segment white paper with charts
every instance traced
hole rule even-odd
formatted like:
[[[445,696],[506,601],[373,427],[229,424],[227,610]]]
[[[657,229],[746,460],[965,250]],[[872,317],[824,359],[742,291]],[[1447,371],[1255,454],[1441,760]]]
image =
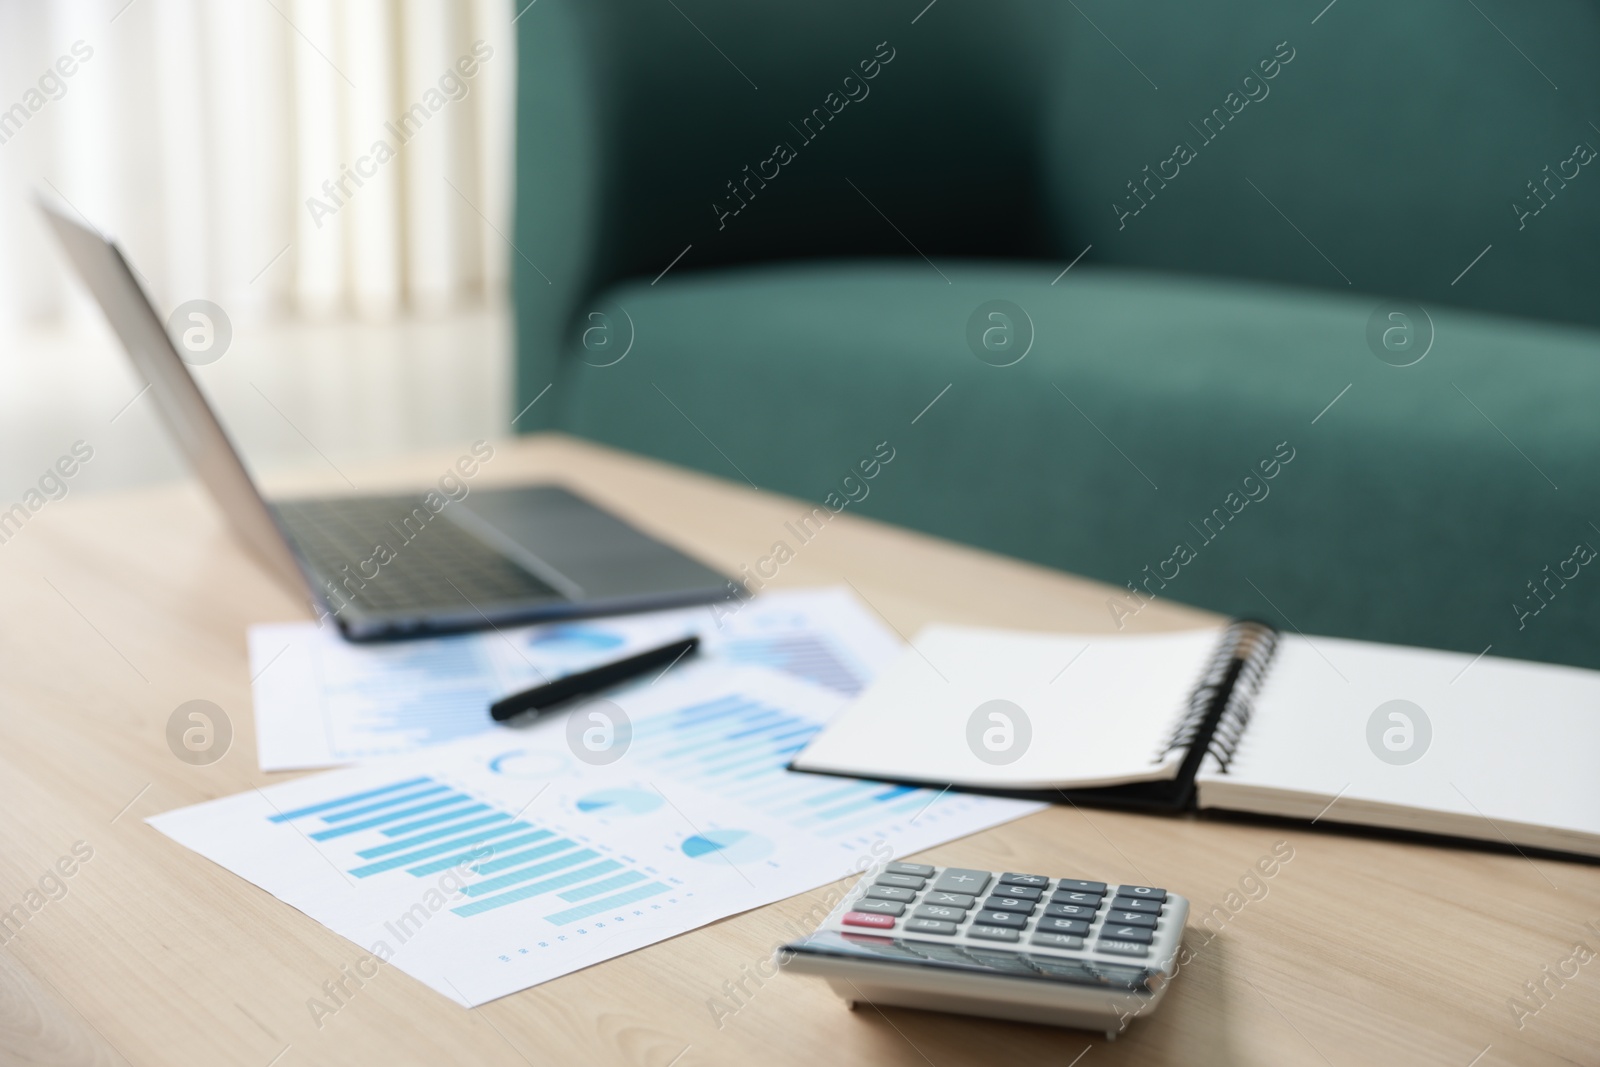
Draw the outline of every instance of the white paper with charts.
[[[786,763],[845,701],[839,694],[769,669],[702,664],[683,667],[655,686],[642,686],[519,729],[505,728],[411,754],[309,777],[151,817],[159,831],[246,879],[460,1004],[474,1006],[735,914],[822,885],[883,859],[915,852],[1039,810],[1044,805],[786,771]],[[598,744],[595,729],[624,751],[607,766],[590,765]]]
[[[453,740],[490,729],[488,705],[500,697],[555,678],[659,646],[692,632],[702,637],[701,660],[773,667],[848,695],[858,693],[878,670],[898,656],[902,643],[843,588],[771,592],[745,602],[547,624],[391,643],[350,644],[331,628],[308,622],[252,626],[249,637],[259,764],[265,771],[340,766]]]

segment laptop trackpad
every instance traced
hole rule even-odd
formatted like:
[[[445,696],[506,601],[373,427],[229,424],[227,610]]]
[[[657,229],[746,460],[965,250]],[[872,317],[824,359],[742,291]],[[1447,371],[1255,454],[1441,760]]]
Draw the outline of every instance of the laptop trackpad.
[[[616,596],[643,595],[724,586],[727,579],[566,489],[554,486],[534,486],[510,489],[478,490],[442,513],[499,549],[574,600],[593,600]]]

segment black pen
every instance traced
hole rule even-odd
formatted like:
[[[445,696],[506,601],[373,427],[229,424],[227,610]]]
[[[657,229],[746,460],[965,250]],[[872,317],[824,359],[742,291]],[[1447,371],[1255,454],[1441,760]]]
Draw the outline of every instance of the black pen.
[[[497,701],[490,706],[490,714],[494,721],[503,722],[526,712],[539,712],[577,697],[594,693],[625,681],[659,666],[669,666],[697,649],[701,641],[697,635],[640,653],[618,661],[566,676],[528,689]]]

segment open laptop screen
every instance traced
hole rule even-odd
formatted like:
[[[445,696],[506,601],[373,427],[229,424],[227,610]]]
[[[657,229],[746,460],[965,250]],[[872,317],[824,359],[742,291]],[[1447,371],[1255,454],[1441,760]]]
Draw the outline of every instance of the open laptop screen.
[[[40,200],[39,206],[83,282],[91,292],[138,370],[144,376],[163,421],[236,532],[280,577],[302,592],[314,589],[250,477],[239,456],[168,336],[160,319],[117,246],[97,232]]]

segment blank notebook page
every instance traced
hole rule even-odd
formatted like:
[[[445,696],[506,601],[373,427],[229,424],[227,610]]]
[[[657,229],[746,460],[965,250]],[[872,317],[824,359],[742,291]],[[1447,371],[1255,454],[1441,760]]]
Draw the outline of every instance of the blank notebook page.
[[[920,782],[1012,788],[1084,787],[1173,778],[1183,753],[1161,754],[1221,639],[1221,628],[1139,636],[1059,635],[939,625],[926,627],[908,650],[822,732],[794,763],[794,768]],[[1027,721],[1006,723],[975,711],[992,700],[1007,700],[1021,709]]]
[[[1567,667],[1361,642],[1285,635],[1268,670],[1247,729],[1226,775],[1214,756],[1208,756],[1199,775],[1202,805],[1279,813],[1283,805],[1266,802],[1264,796],[1338,798],[1326,818],[1341,822],[1341,806],[1379,805],[1419,809],[1483,821],[1473,835],[1499,840],[1499,827],[1515,823],[1600,835],[1600,776],[1594,769],[1600,750],[1600,673]],[[1374,753],[1374,745],[1394,758],[1409,756],[1423,743],[1421,725],[1389,717],[1393,711],[1417,720],[1405,707],[1385,708],[1375,729],[1368,724],[1380,706],[1399,699],[1420,707],[1432,733],[1420,757],[1405,765],[1388,762]],[[1404,816],[1383,822],[1411,826],[1420,820]]]

